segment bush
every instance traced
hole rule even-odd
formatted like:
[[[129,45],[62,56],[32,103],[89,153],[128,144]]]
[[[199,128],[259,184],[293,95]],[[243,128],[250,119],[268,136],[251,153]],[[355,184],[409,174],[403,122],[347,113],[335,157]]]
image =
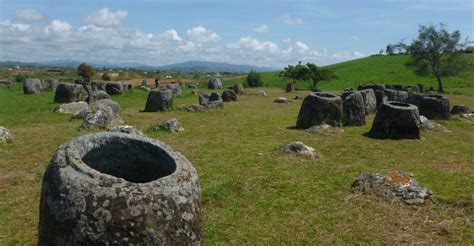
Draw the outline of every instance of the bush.
[[[246,80],[249,87],[261,87],[263,84],[260,74],[254,71],[251,71],[248,75]]]
[[[23,74],[19,74],[15,76],[15,82],[18,83],[23,83],[24,81],[27,77],[27,76]]]

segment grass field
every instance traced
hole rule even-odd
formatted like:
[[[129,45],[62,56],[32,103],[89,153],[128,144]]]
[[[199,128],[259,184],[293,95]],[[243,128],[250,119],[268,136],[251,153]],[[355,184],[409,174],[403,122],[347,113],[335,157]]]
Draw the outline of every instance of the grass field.
[[[413,71],[405,66],[410,57],[406,55],[397,55],[395,56],[373,56],[332,65],[326,67],[334,72],[337,78],[329,81],[323,81],[317,86],[322,90],[342,90],[345,88],[352,87],[356,88],[358,84],[367,83],[373,83],[396,84],[408,85],[423,84],[426,88],[433,87],[437,89],[436,79],[433,77],[424,77],[416,75]],[[449,93],[464,94],[468,94],[474,96],[474,54],[466,54],[465,56],[469,64],[466,70],[456,76],[448,77],[444,79],[445,90]],[[278,76],[278,72],[262,73],[262,78],[266,86],[273,87],[284,88],[288,82],[285,79]],[[298,81],[297,88],[302,89],[310,88],[309,82]],[[245,79],[240,79],[228,81],[229,85],[238,81],[243,82]]]
[[[256,90],[248,90],[248,95],[239,97],[239,102],[226,103],[224,109],[201,113],[174,111],[159,113],[139,113],[145,104],[147,93],[139,90],[112,98],[122,105],[122,116],[125,122],[166,143],[184,154],[197,167],[202,193],[203,217],[203,236],[205,245],[362,244],[424,244],[428,245],[459,244],[474,245],[474,133],[472,124],[460,120],[438,121],[452,133],[422,132],[422,140],[373,140],[362,135],[370,129],[373,116],[369,116],[366,126],[345,128],[343,133],[312,134],[288,128],[295,125],[301,99],[289,104],[276,104],[271,101],[278,96],[291,97],[308,94],[305,90],[288,94],[277,88],[264,88],[269,97],[252,96]],[[0,125],[9,128],[14,136],[14,141],[0,146],[0,245],[31,245],[36,243],[41,178],[46,167],[59,145],[77,136],[91,132],[78,129],[82,121],[71,120],[69,115],[53,113],[53,92],[46,92],[41,95],[23,95],[20,85],[0,88]],[[379,198],[351,193],[350,185],[361,172],[382,172],[390,170],[399,170],[413,173],[421,184],[432,189],[436,203],[420,206],[412,206],[389,202]],[[291,156],[283,156],[276,149],[289,141],[300,141],[315,148],[325,157],[320,161]],[[473,86],[449,96],[452,105],[461,103],[474,108],[473,82],[465,80],[460,87]],[[149,127],[173,117],[177,118],[186,130],[180,133],[152,132]],[[197,98],[184,89],[186,96],[175,100],[175,105],[197,103]],[[340,63],[340,72],[349,74],[351,70]],[[338,84],[337,89],[348,86]]]

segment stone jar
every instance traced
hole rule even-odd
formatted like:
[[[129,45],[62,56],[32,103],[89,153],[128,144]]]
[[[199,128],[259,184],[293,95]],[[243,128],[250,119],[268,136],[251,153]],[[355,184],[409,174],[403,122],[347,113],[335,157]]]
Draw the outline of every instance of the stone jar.
[[[368,136],[381,139],[420,139],[421,137],[420,133],[421,123],[418,108],[415,106],[410,104],[392,101],[387,102],[382,104],[377,112],[370,131],[369,130]]]
[[[173,93],[171,90],[167,89],[154,89],[149,92],[147,100],[145,107],[144,112],[153,112],[170,110],[172,109],[173,99]]]
[[[178,152],[159,141],[139,135],[115,132],[103,132],[78,137],[60,146],[47,168],[43,178],[41,194],[38,245],[201,245],[201,225],[200,190],[197,173],[192,164]]]
[[[429,95],[423,97],[418,106],[420,114],[425,116],[429,119],[449,119],[451,114],[450,113],[450,103],[448,98],[440,95]]]
[[[343,112],[342,103],[342,99],[338,96],[329,93],[318,92],[312,93],[305,98],[300,109],[296,125],[296,128],[301,129],[306,129],[312,127],[310,126],[319,125],[325,123],[334,126],[339,126],[342,122]]]

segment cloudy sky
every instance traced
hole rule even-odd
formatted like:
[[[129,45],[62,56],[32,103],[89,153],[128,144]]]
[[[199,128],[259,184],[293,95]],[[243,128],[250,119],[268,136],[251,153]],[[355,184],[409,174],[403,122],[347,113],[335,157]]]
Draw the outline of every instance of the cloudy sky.
[[[137,62],[150,65],[160,65],[193,60],[223,62],[278,67],[299,61],[314,62],[320,65],[330,64],[374,54],[391,42],[396,42],[402,39],[410,40],[416,36],[418,25],[446,23],[449,30],[460,30],[464,37],[474,37],[474,0],[468,0],[316,0],[311,1],[255,0],[223,0],[62,0],[0,0],[0,60],[9,60],[31,62],[69,59],[88,62]]]

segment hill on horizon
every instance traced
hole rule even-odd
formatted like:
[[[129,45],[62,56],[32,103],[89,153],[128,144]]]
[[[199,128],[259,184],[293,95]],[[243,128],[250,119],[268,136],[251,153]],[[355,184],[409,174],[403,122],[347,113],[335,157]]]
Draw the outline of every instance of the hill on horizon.
[[[157,70],[170,71],[193,72],[206,73],[213,72],[217,73],[218,72],[245,73],[252,71],[262,72],[269,71],[274,71],[275,69],[268,67],[225,63],[201,61],[189,61],[185,62],[177,63],[159,66],[151,66],[144,64],[132,62],[113,63],[109,62],[85,62],[96,68],[132,68],[144,70]],[[35,62],[2,61],[1,60],[0,66],[14,66],[19,65],[19,66],[42,67],[67,68],[76,68],[84,62],[72,60],[53,60],[55,61]]]
[[[409,85],[422,84],[427,88],[432,87],[437,88],[437,83],[435,78],[430,76],[420,76],[414,73],[414,71],[404,65],[409,61],[409,55],[396,55],[386,56],[375,55],[367,57],[331,65],[323,66],[333,71],[337,78],[327,81],[323,81],[319,83],[318,88],[322,90],[331,91],[342,90],[349,87],[356,89],[359,84],[368,83],[395,84]],[[474,54],[464,54],[469,63],[467,69],[456,76],[446,77],[443,78],[443,84],[446,91],[453,92],[459,91],[462,87],[463,93],[468,93],[474,96]],[[278,76],[279,72],[276,71],[272,72],[266,72],[260,73],[264,82],[264,86],[285,88],[287,83],[286,79]],[[298,89],[309,89],[311,85],[310,82],[298,81],[296,85]],[[234,80],[226,81],[229,85],[237,82],[244,83],[246,79],[238,79]]]

